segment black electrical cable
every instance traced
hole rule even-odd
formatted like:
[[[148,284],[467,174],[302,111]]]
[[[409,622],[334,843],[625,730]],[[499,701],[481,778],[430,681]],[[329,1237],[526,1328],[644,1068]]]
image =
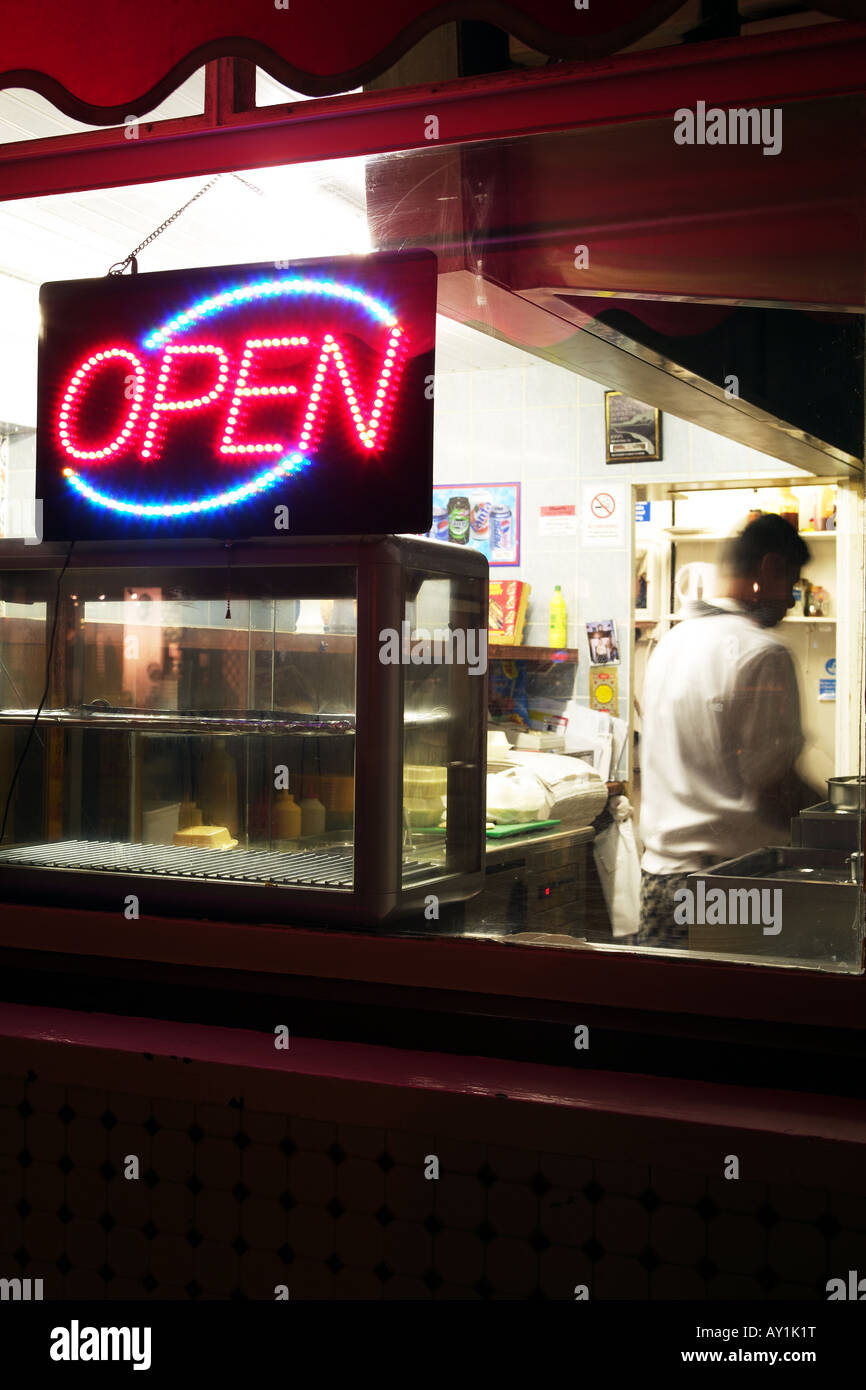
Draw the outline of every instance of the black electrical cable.
[[[37,709],[29,730],[25,745],[14,771],[6,799],[0,831],[0,844],[3,841],[17,781],[33,739],[38,721],[49,692],[52,662],[60,608],[60,593],[61,585],[72,556],[75,540],[70,543],[62,568],[58,577],[55,594],[54,613],[46,665],[46,676],[44,689]]]

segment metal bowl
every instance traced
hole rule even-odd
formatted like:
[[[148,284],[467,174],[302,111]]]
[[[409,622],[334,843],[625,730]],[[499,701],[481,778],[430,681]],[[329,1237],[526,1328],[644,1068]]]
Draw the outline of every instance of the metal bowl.
[[[851,775],[829,778],[827,782],[828,800],[834,807],[847,810],[862,810],[864,806],[864,786],[866,779],[862,776]]]

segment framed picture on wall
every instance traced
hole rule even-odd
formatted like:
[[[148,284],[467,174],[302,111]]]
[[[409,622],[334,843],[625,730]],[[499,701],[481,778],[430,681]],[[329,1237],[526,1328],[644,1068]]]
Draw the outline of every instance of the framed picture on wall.
[[[433,490],[433,525],[427,536],[432,539],[467,546],[480,551],[487,557],[491,566],[517,566],[520,562],[520,483],[497,484],[459,484],[435,486]]]
[[[659,409],[639,401],[618,390],[605,391],[605,429],[606,463],[611,464],[640,461],[660,461],[662,456],[661,413]]]

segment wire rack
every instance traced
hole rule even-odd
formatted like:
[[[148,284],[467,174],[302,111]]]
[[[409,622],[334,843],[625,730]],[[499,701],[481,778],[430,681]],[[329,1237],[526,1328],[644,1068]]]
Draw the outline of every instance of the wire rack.
[[[353,880],[353,854],[344,848],[285,852],[234,849],[225,851],[120,842],[73,840],[39,845],[8,848],[0,851],[0,868],[13,867],[132,873],[164,877],[201,879],[226,882],[343,888],[351,888]],[[410,861],[404,868],[404,882],[426,878],[435,867],[432,861]]]

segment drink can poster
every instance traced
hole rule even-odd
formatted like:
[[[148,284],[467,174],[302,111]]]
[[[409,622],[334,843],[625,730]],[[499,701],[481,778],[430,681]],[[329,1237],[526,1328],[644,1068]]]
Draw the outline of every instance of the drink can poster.
[[[433,490],[433,526],[426,534],[429,538],[469,547],[484,553],[491,566],[518,566],[520,551],[520,483],[474,485],[458,484],[436,486]]]

